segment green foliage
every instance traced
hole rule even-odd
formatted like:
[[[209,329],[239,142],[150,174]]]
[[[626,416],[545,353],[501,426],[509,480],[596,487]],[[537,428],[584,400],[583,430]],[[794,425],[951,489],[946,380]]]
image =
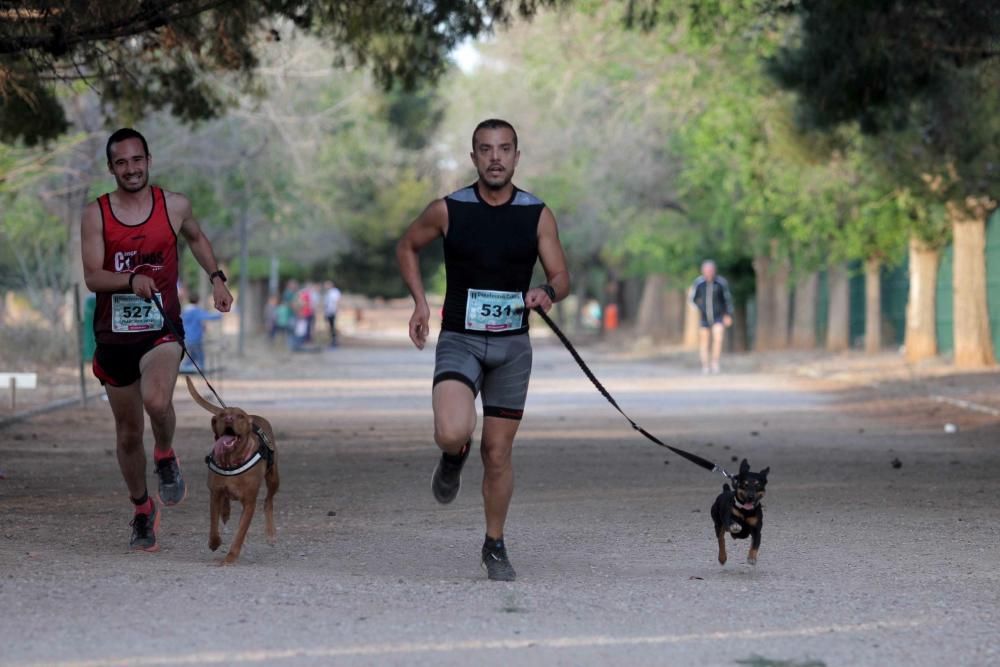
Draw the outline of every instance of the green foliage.
[[[103,102],[129,119],[138,119],[151,110],[168,109],[183,121],[217,118],[233,101],[211,83],[211,76],[224,72],[239,74],[244,94],[253,90],[253,75],[265,45],[305,32],[323,37],[333,48],[337,65],[366,64],[387,87],[397,82],[409,89],[441,75],[447,69],[447,54],[464,39],[480,35],[518,15],[530,16],[541,6],[556,4],[560,0],[437,0],[431,3],[402,0],[369,0],[364,2],[271,0],[128,0],[113,2],[98,0],[55,0],[12,7],[0,16],[0,93],[5,101],[0,108],[0,140],[18,137],[30,144],[53,139],[67,129],[53,91],[60,81],[84,80],[99,90]]]

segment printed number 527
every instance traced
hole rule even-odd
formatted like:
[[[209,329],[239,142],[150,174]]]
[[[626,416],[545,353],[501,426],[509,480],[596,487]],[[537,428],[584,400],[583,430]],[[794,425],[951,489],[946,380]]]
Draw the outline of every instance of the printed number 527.
[[[136,306],[132,307],[126,306],[123,309],[123,316],[126,318],[135,318],[148,317],[151,311],[151,306]]]

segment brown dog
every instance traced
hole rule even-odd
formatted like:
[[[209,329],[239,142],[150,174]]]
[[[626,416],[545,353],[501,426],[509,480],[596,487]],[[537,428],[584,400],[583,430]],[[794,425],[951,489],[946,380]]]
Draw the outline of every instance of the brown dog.
[[[267,493],[264,505],[267,541],[273,545],[277,539],[273,513],[273,498],[279,487],[279,479],[273,430],[268,421],[258,415],[249,415],[241,409],[233,407],[223,408],[214,405],[198,394],[190,378],[185,377],[189,392],[197,404],[213,414],[211,422],[215,440],[211,455],[206,459],[209,465],[207,485],[210,491],[210,527],[209,548],[214,552],[221,544],[219,521],[229,522],[231,500],[240,500],[242,507],[240,523],[222,565],[232,564],[238,559],[255,511],[257,497],[262,483],[266,483]]]

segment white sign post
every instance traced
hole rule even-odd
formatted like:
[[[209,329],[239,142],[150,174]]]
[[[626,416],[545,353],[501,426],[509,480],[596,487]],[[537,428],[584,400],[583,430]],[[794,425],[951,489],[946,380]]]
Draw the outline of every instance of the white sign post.
[[[37,373],[16,373],[0,372],[0,387],[5,385],[9,388],[10,396],[10,408],[13,413],[16,407],[16,392],[18,388],[23,389],[35,389],[37,386]]]

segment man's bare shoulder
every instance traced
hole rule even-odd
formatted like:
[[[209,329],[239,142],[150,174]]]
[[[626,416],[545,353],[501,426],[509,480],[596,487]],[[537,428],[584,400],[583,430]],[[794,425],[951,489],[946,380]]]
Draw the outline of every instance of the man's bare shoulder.
[[[101,219],[100,205],[97,200],[89,201],[84,207],[82,216],[83,224],[92,223]]]
[[[442,228],[447,225],[448,217],[448,210],[446,202],[444,198],[439,198],[432,201],[428,204],[420,215],[420,219],[423,223]]]
[[[163,191],[165,204],[171,220],[178,224],[182,222],[191,215],[192,207],[191,203],[188,197],[181,193],[169,191],[165,189]]]

